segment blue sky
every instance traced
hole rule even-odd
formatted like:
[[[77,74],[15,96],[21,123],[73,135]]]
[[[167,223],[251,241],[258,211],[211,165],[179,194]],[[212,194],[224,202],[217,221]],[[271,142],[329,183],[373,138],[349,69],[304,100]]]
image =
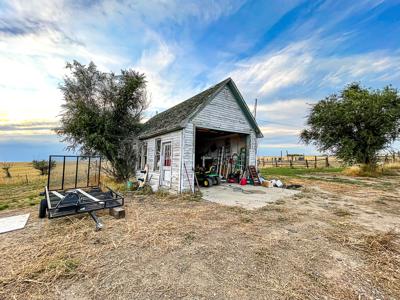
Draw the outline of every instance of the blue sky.
[[[58,86],[65,74],[65,62],[75,59],[83,63],[94,61],[101,70],[117,72],[121,69],[132,68],[145,73],[148,81],[148,93],[151,103],[147,118],[230,76],[236,83],[251,109],[256,97],[259,103],[257,119],[265,137],[259,141],[259,154],[264,155],[276,155],[281,151],[315,153],[315,149],[298,144],[298,133],[303,128],[309,105],[332,93],[340,91],[348,82],[359,81],[367,87],[379,88],[389,84],[400,88],[400,1],[240,1],[172,1],[8,1],[0,0],[0,160],[21,161],[44,158],[49,154],[62,153],[64,146],[51,130],[57,125],[62,99]]]

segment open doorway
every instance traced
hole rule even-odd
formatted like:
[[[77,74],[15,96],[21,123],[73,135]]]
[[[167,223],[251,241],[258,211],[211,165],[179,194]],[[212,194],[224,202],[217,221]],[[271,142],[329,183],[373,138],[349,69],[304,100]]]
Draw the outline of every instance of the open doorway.
[[[238,133],[201,128],[196,128],[195,153],[195,160],[196,174],[199,181],[200,185],[205,186],[217,184],[221,182],[238,182],[246,170],[248,163],[248,148],[249,134]]]

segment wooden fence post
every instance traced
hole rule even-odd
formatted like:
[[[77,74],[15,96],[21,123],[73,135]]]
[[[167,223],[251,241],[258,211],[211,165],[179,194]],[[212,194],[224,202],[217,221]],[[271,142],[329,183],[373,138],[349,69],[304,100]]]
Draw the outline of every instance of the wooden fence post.
[[[306,168],[308,169],[309,167],[308,160],[307,159],[305,160],[306,164]]]
[[[289,160],[290,168],[293,168],[292,160]]]
[[[275,166],[278,167],[277,160],[275,157]]]
[[[315,156],[314,167],[315,168],[317,168],[317,156]]]
[[[331,166],[329,164],[328,156],[326,156],[326,161],[325,166],[327,167]]]

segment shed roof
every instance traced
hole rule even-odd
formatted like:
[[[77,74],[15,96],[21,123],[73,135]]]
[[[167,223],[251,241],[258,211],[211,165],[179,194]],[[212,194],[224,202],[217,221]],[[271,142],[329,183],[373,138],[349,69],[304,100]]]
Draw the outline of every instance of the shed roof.
[[[258,137],[262,137],[261,132],[253,116],[250,112],[244,100],[233,81],[230,77],[184,101],[172,107],[171,108],[156,115],[147,121],[144,125],[139,137],[142,139],[147,138],[163,134],[184,128],[188,120],[198,113],[206,104],[214,98],[214,97],[225,85],[230,84],[231,87],[234,94],[238,100],[239,104],[252,126],[255,130]]]

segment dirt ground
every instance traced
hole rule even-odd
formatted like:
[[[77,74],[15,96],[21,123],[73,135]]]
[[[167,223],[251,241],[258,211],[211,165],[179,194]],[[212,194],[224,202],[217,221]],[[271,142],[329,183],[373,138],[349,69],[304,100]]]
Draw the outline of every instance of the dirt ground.
[[[2,216],[28,211],[32,213],[26,229],[0,235],[0,299],[178,299],[377,299],[400,299],[400,243],[399,238],[400,176],[392,176],[376,179],[356,179],[326,174],[294,179],[290,182],[304,184],[302,192],[256,210],[225,206],[185,196],[179,197],[162,194],[152,195],[129,195],[126,202],[126,219],[116,220],[104,213],[102,217],[106,227],[100,232],[94,232],[94,223],[86,216],[53,220],[37,220],[36,207],[1,212]]]

